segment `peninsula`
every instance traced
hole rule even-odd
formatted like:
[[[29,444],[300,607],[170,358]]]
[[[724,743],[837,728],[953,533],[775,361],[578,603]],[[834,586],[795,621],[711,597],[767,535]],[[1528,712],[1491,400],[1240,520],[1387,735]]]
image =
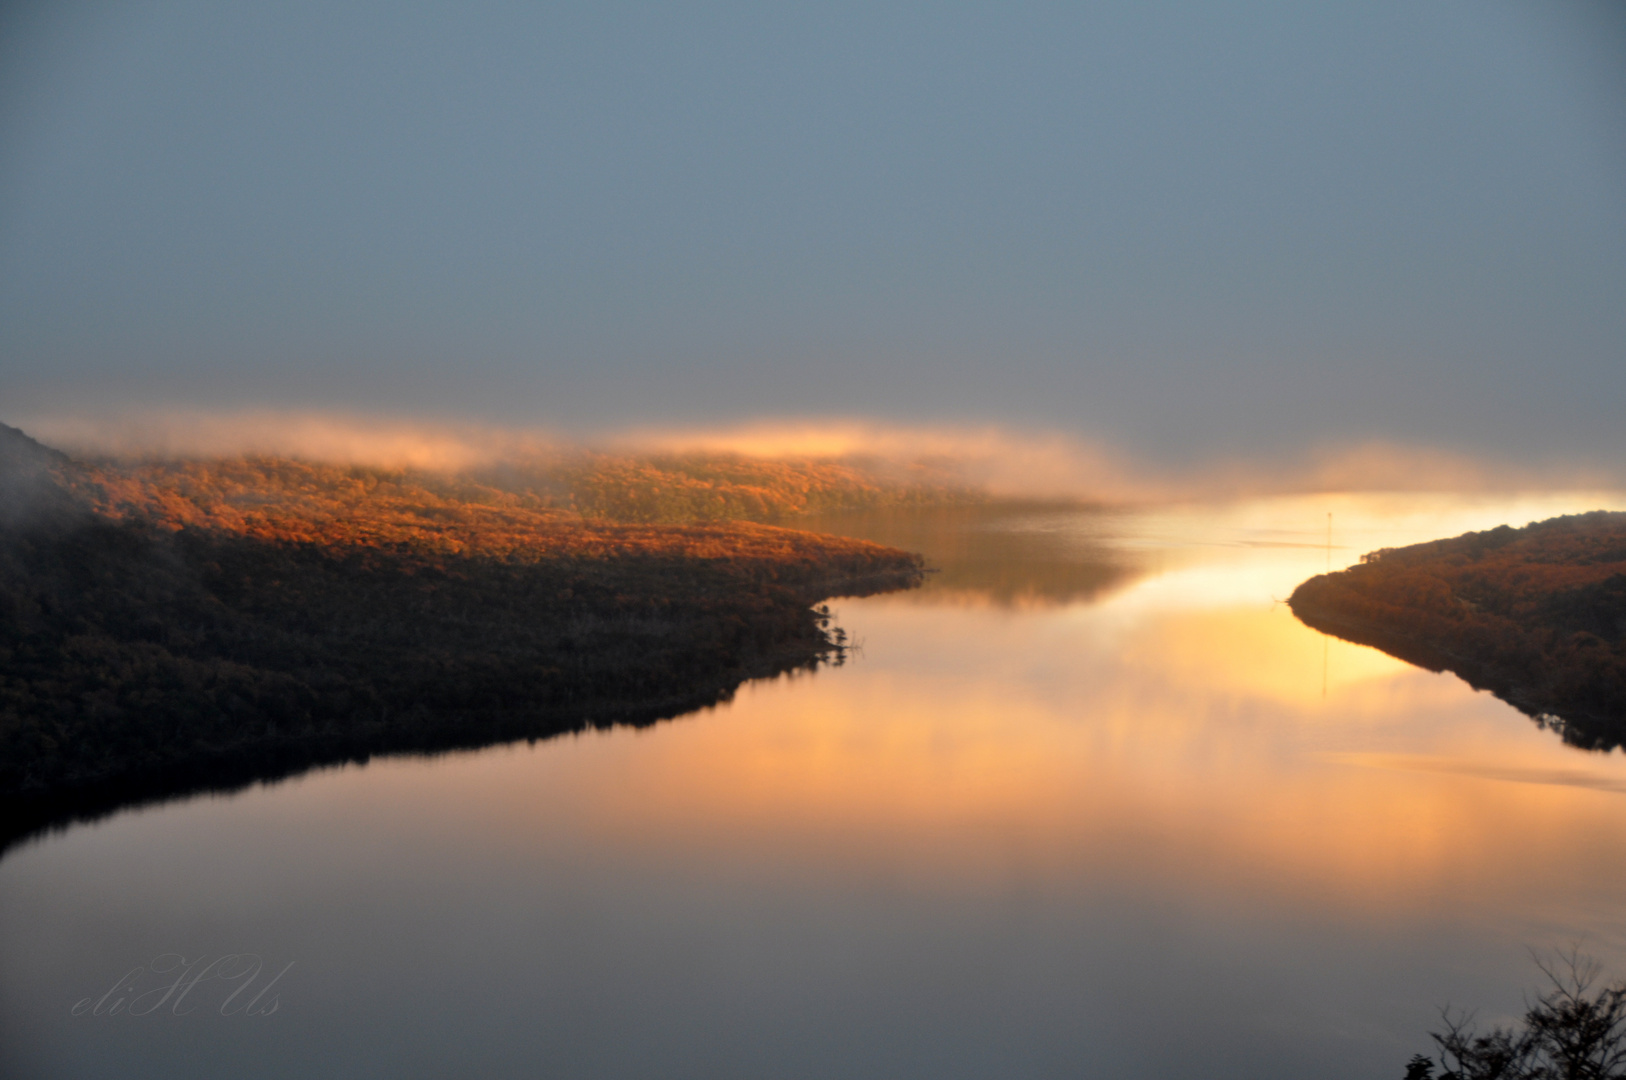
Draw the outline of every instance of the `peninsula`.
[[[728,698],[744,680],[842,661],[846,650],[822,600],[913,586],[923,573],[919,556],[866,542],[719,517],[732,508],[779,515],[804,507],[915,498],[919,492],[858,483],[837,469],[742,463],[578,462],[526,484],[260,458],[212,462],[78,462],[0,424],[0,847],[45,825],[152,799],[233,787],[382,753],[429,752],[622,724],[646,725]],[[700,524],[669,521],[693,506],[706,511]],[[630,506],[623,520],[590,509]]]
[[[1561,734],[1568,743],[1588,749],[1611,749],[1626,743],[1626,513],[1599,511],[1547,520],[1516,529],[1506,526],[1449,539],[1371,553],[1347,570],[1315,577],[1298,586],[1288,604],[1306,625],[1347,640],[1371,646],[1433,671],[1450,670],[1478,689],[1487,689]]]

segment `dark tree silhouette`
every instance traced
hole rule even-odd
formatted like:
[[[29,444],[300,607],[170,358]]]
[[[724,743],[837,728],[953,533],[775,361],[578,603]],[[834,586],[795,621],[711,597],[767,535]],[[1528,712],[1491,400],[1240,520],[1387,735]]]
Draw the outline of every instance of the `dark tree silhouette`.
[[[1444,1029],[1430,1034],[1437,1045],[1442,1072],[1437,1080],[1613,1080],[1626,1077],[1626,981],[1600,985],[1602,964],[1575,946],[1535,961],[1548,982],[1548,989],[1528,1005],[1521,1027],[1495,1026],[1482,1033],[1476,1030],[1472,1012],[1441,1011]],[[1434,1060],[1416,1054],[1408,1064],[1404,1080],[1434,1080]]]
[[[381,753],[429,753],[622,724],[643,726],[725,700],[745,681],[839,662],[851,648],[818,601],[918,585],[923,571],[919,556],[857,540],[755,524],[630,525],[596,521],[483,493],[470,481],[446,478],[440,495],[377,474],[287,461],[113,469],[73,461],[0,424],[0,849],[44,826],[195,791],[224,790]]]

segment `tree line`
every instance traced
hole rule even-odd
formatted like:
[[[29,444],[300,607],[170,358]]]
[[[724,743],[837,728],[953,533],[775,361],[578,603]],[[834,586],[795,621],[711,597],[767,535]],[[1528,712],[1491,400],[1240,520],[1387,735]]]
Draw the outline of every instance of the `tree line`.
[[[228,528],[220,513],[192,516],[197,494],[155,484],[142,511],[112,514],[84,493],[115,488],[121,479],[57,456],[9,429],[0,432],[0,487],[11,510],[0,518],[0,843],[54,820],[150,798],[242,783],[382,752],[425,752],[625,723],[646,724],[724,699],[746,679],[841,661],[844,652],[818,603],[827,597],[909,586],[921,578],[919,557],[865,542],[746,523],[674,526],[629,525],[507,512],[441,494],[447,513],[430,529],[418,527],[419,505],[386,483],[370,502],[366,490],[338,486],[330,498],[360,505],[355,514],[318,514],[324,476],[290,464],[309,490],[295,499],[262,498],[256,517]]]
[[[1600,511],[1546,520],[1518,529],[1506,527],[1366,555],[1359,565],[1303,582],[1288,601],[1296,615],[1311,627],[1388,652],[1432,670],[1451,670],[1476,687],[1492,691],[1559,732],[1567,742],[1589,749],[1613,749],[1626,740],[1626,513]]]

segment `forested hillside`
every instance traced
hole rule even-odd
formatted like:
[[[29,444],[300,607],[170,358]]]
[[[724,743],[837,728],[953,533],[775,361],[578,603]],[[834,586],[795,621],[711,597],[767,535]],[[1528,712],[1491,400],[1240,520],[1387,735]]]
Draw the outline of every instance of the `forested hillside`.
[[[1561,732],[1566,740],[1578,746],[1607,750],[1626,742],[1626,513],[1598,512],[1557,518],[1516,529],[1507,527],[1371,554],[1354,568],[1305,581],[1289,600],[1293,612],[1308,625],[1349,640],[1371,645],[1432,670],[1451,670],[1476,687],[1488,689]]]
[[[71,461],[7,427],[0,432],[0,809],[7,817],[1,841],[50,820],[150,797],[286,774],[319,763],[555,734],[589,725],[651,722],[727,697],[743,680],[841,658],[816,603],[825,597],[906,586],[920,578],[919,558],[873,544],[748,523],[652,526],[610,523],[466,477],[433,478],[278,461],[97,466]]]
[[[635,524],[688,524],[739,521],[787,525],[814,514],[922,505],[968,505],[982,500],[975,492],[919,470],[900,479],[836,462],[760,460],[730,455],[614,455],[574,449],[454,472],[330,464],[266,457],[163,460],[104,460],[61,471],[63,480],[83,502],[111,518],[140,517],[262,535],[321,540],[433,539],[443,546],[499,548],[508,543],[534,543],[538,526],[565,521]]]

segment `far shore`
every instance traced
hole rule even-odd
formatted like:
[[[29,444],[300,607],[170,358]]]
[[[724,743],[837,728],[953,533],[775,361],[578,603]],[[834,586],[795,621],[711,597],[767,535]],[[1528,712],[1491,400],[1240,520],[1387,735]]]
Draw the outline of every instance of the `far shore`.
[[[1288,601],[1294,613],[1310,627],[1356,643],[1370,645],[1429,670],[1453,672],[1478,689],[1489,690],[1581,748],[1608,750],[1626,743],[1626,513],[1599,511],[1550,519],[1518,529],[1504,527],[1367,555],[1359,565],[1304,581]]]

